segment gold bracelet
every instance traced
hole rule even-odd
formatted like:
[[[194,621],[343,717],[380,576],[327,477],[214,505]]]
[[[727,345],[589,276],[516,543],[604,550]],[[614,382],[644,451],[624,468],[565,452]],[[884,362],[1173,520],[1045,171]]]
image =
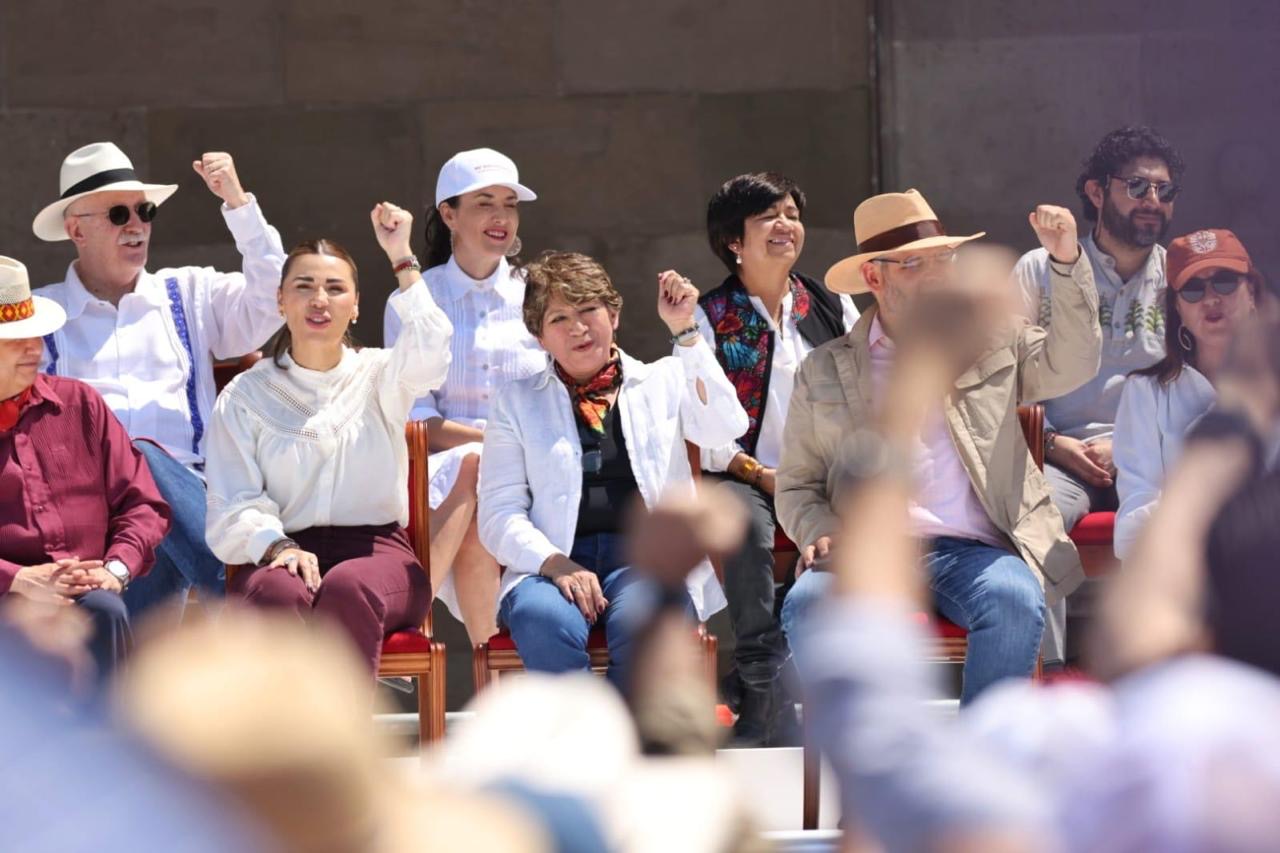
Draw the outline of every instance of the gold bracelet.
[[[753,486],[757,485],[763,471],[763,467],[759,461],[748,455],[742,465],[741,472],[738,478],[743,482]]]

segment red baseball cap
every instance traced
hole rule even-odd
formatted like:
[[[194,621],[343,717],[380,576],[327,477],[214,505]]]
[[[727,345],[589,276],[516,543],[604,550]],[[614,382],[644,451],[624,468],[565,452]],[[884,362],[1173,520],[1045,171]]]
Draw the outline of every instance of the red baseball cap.
[[[1169,285],[1176,291],[1180,290],[1188,280],[1205,270],[1221,268],[1252,276],[1256,275],[1251,259],[1243,245],[1232,231],[1224,229],[1206,229],[1176,238],[1170,244],[1167,250],[1167,278]]]

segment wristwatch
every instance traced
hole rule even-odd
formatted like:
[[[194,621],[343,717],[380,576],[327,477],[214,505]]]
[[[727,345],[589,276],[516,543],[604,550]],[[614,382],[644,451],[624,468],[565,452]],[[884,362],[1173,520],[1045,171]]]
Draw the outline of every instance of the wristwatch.
[[[112,559],[105,562],[104,568],[120,583],[122,593],[127,587],[131,579],[131,575],[126,565],[121,561],[117,559]]]
[[[1053,451],[1056,443],[1056,439],[1059,433],[1051,429],[1044,430],[1043,445],[1043,451],[1046,456]]]

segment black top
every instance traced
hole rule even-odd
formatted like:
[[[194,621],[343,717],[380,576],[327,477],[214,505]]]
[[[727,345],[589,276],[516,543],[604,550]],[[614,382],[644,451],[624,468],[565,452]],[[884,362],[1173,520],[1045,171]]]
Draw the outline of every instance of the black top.
[[[638,491],[619,417],[617,404],[611,407],[604,420],[605,435],[601,436],[588,429],[579,419],[575,418],[583,451],[583,484],[576,531],[577,537],[599,533],[616,533],[622,531],[622,516],[631,500]]]

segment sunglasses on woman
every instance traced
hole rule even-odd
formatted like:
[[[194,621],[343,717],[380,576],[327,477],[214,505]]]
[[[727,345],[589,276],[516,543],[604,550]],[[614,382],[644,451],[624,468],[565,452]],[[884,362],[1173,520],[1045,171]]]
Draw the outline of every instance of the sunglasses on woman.
[[[114,226],[125,226],[130,220],[131,210],[127,205],[121,204],[112,206],[106,211],[72,214],[77,217],[105,215]],[[146,223],[153,221],[156,215],[158,208],[155,203],[148,201],[140,202],[134,209],[140,221]]]
[[[1206,295],[1210,285],[1217,294],[1227,297],[1239,288],[1244,278],[1241,274],[1225,270],[1217,272],[1208,278],[1200,277],[1194,277],[1188,280],[1178,292],[1178,296],[1188,303],[1196,303],[1202,300]]]
[[[1180,186],[1172,182],[1156,181],[1140,176],[1134,176],[1128,177],[1115,175],[1110,177],[1121,181],[1125,184],[1128,197],[1134,200],[1140,200],[1146,197],[1154,186],[1159,203],[1167,204],[1173,202],[1181,190]]]

